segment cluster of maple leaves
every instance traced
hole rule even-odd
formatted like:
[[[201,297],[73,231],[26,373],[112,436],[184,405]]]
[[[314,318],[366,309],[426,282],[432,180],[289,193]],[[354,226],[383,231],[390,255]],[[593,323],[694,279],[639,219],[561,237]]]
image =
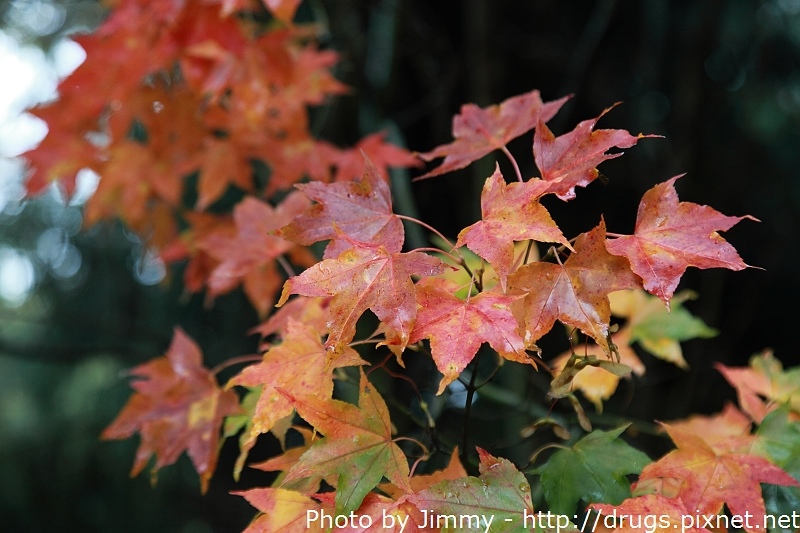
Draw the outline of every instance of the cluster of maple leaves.
[[[498,169],[486,180],[481,197],[482,218],[450,241],[427,224],[393,213],[387,166],[418,166],[418,158],[373,134],[346,150],[311,136],[307,109],[348,90],[330,74],[337,55],[315,47],[313,27],[293,24],[299,0],[122,0],[96,33],[79,38],[88,60],[59,85],[59,101],[32,111],[50,127],[45,141],[26,155],[33,169],[26,186],[32,195],[56,181],[70,194],[79,169],[93,168],[102,178],[86,209],[87,223],[118,217],[171,261],[186,260],[185,285],[212,298],[241,286],[265,321],[254,330],[264,338],[263,353],[224,385],[203,364],[200,348],[178,327],[166,355],[132,369],[134,393],[103,438],[141,437],[132,472],[138,475],[155,457],[154,472],[188,452],[205,492],[214,473],[222,437],[239,436],[241,454],[233,472],[237,477],[259,435],[270,432],[280,439],[285,453],[251,467],[281,472],[273,486],[239,493],[261,511],[247,531],[307,531],[306,511],[397,517],[397,531],[428,531],[423,510],[441,514],[492,514],[506,531],[523,530],[523,516],[534,512],[529,479],[509,461],[478,448],[480,477],[469,476],[455,453],[443,471],[417,475],[397,442],[384,398],[369,380],[356,345],[372,344],[392,352],[402,367],[408,348],[429,354],[441,374],[438,395],[459,379],[485,342],[503,359],[553,374],[549,400],[568,398],[587,434],[526,472],[538,478],[550,511],[572,517],[582,505],[604,514],[666,514],[677,525],[685,514],[717,515],[727,509],[738,515],[788,514],[800,500],[800,396],[796,370],[784,371],[770,353],[754,358],[750,368],[718,368],[738,392],[741,410],[729,405],[721,414],[662,425],[677,448],[655,462],[622,440],[623,429],[593,431],[574,392],[578,390],[600,410],[623,376],[646,371],[631,344],[685,368],[679,341],[715,333],[681,306],[690,294],[674,292],[687,267],[746,269],[736,250],[718,234],[744,219],[678,199],[674,177],[652,188],[642,197],[633,234],[608,233],[604,221],[573,239],[565,237],[540,200],[550,194],[567,202],[599,176],[597,166],[643,139],[624,130],[594,129],[603,114],[558,137],[545,125],[568,99],[544,102],[536,90],[486,108],[466,104],[452,122],[454,140],[418,157],[443,161],[420,180],[460,169],[493,152],[503,152],[515,171],[510,184]],[[557,357],[541,354],[536,343],[558,323],[585,334],[587,343]],[[506,144],[533,131],[532,153],[541,176],[525,178]],[[404,222],[421,224],[437,235],[439,247],[404,251]],[[334,381],[358,375],[358,405],[334,399]],[[369,310],[381,323],[374,335],[357,340],[357,323]],[[220,214],[221,199],[233,190],[243,194],[229,214]],[[254,159],[269,167],[266,184],[254,178]],[[322,259],[317,261],[308,246],[327,240]],[[303,446],[286,448],[289,431],[302,436]],[[773,484],[765,504],[760,483]],[[612,326],[612,314],[625,322],[621,329]]]

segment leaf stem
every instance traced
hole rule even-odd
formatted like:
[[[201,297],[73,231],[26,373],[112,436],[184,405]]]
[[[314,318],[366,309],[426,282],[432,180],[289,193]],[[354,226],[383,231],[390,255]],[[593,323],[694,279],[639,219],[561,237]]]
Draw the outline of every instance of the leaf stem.
[[[259,354],[249,354],[245,355],[234,357],[220,363],[210,370],[211,374],[216,375],[223,370],[230,367],[238,364],[242,364],[259,362],[263,360],[263,355]]]
[[[501,151],[508,157],[512,164],[518,180],[520,182],[524,182],[520,169],[516,160],[505,145],[501,147]]]
[[[361,345],[372,344],[377,344],[383,341],[381,340],[383,339],[376,339],[368,338],[370,339],[366,339],[355,341],[350,342],[348,345],[350,347]]]
[[[398,218],[419,224],[420,225],[433,232],[451,247],[452,251],[457,255],[438,249],[430,248],[417,248],[415,251],[429,250],[443,253],[449,257],[466,271],[468,275],[472,276],[474,275],[472,271],[468,266],[464,258],[452,242],[436,229],[426,223],[415,218],[399,214],[395,214]]]
[[[614,237],[617,238],[630,236],[628,235],[620,234],[612,232],[606,232],[606,236]]]
[[[290,278],[297,276],[293,268],[283,255],[281,255],[276,258],[276,260]]]
[[[423,450],[424,454],[422,458],[423,460],[429,456],[430,452],[424,444],[418,440],[410,437],[401,437],[403,436],[393,439],[394,444],[401,441],[406,441],[414,443],[420,447]]]
[[[445,255],[455,262],[456,264],[461,265],[462,262],[460,258],[450,253],[445,251],[438,248],[430,247],[419,247],[421,248],[416,248],[410,251],[413,252],[430,252],[441,253]]]
[[[445,242],[453,248],[455,248],[454,244],[440,232],[436,229],[428,224],[416,218],[400,214],[395,214],[395,216],[402,220],[404,220],[418,224],[427,229],[431,231],[439,237]]]
[[[530,458],[527,466],[531,466],[535,461],[540,453],[548,449],[555,448],[565,450],[569,450],[571,449],[561,444],[555,443],[548,443],[543,445],[536,450],[534,452]]]

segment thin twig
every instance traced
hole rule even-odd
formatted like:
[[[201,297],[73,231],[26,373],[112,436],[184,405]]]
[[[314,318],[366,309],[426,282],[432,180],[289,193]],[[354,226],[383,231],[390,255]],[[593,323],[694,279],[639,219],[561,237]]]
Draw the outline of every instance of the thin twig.
[[[524,182],[520,169],[516,160],[506,146],[503,146],[501,149],[511,162],[515,171],[516,176],[519,182]]]
[[[209,371],[214,375],[229,367],[234,365],[259,362],[263,360],[263,355],[257,354],[249,354],[231,358],[222,362]]]

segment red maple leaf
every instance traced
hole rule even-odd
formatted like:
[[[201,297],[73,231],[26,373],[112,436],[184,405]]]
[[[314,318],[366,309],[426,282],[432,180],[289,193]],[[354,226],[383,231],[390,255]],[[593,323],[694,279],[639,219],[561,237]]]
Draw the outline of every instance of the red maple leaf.
[[[766,530],[759,521],[766,513],[760,483],[768,483],[787,486],[800,486],[800,484],[780,468],[758,456],[712,448],[705,440],[698,436],[665,424],[664,427],[678,448],[643,469],[637,485],[657,479],[674,479],[680,482],[676,495],[684,503],[685,507],[701,515],[714,515],[719,513],[725,503],[734,515],[757,517],[749,531],[762,532]]]
[[[594,503],[589,507],[605,516],[601,520],[597,519],[602,527],[598,527],[597,531],[614,531],[618,533],[674,533],[678,528],[684,533],[711,533],[707,528],[699,526],[702,518],[696,515],[697,511],[687,508],[680,498],[669,498],[661,494],[647,494],[627,499],[617,506],[608,504]],[[693,524],[689,527],[684,517],[693,517]],[[614,529],[607,527],[608,518],[612,518]]]
[[[379,177],[377,168],[367,158],[364,162],[364,170],[362,179],[355,181],[327,184],[316,182],[295,186],[302,192],[317,203],[278,232],[281,237],[302,245],[309,245],[322,240],[331,240],[324,254],[324,258],[333,258],[352,246],[347,240],[339,236],[343,234],[357,241],[384,246],[389,252],[400,252],[405,237],[401,220],[392,211],[391,192],[386,182]]]
[[[399,333],[401,351],[406,345],[416,318],[417,307],[414,284],[410,276],[431,276],[443,272],[444,266],[440,260],[420,252],[392,253],[382,246],[373,247],[352,241],[353,247],[343,252],[334,259],[326,259],[287,281],[277,306],[281,306],[292,293],[307,296],[332,296],[328,326],[329,334],[326,345],[340,352],[355,334],[356,322],[368,308],[382,321]]]
[[[420,158],[428,162],[441,157],[445,158],[441,165],[429,172],[414,179],[419,180],[439,175],[463,168],[495,150],[504,148],[510,141],[531,130],[541,121],[545,122],[552,118],[569,97],[565,97],[551,102],[543,103],[538,90],[509,98],[499,104],[481,108],[474,104],[463,104],[460,114],[453,117],[452,131],[455,141],[437,147],[429,152],[418,154]]]
[[[505,288],[507,277],[514,269],[514,241],[532,240],[548,242],[557,242],[571,249],[570,245],[550,216],[549,212],[539,203],[539,198],[549,191],[549,183],[536,179],[520,183],[506,184],[498,165],[493,175],[486,180],[481,196],[482,219],[459,233],[457,247],[465,245],[480,256],[490,262],[500,278],[501,285]]]
[[[601,117],[612,108],[608,108],[596,118],[581,122],[574,130],[557,138],[541,119],[534,134],[533,151],[535,159],[544,180],[550,184],[550,190],[563,200],[569,200],[575,197],[575,186],[585,187],[600,175],[595,166],[605,160],[619,157],[623,152],[608,154],[607,150],[614,147],[628,148],[636,144],[643,135],[635,136],[624,130],[607,129],[603,130],[592,130]]]
[[[156,456],[153,474],[159,469],[176,461],[181,453],[186,449],[200,477],[202,492],[206,491],[217,462],[220,429],[224,417],[239,412],[238,398],[234,392],[222,390],[218,385],[214,375],[202,365],[202,354],[197,345],[181,329],[176,328],[172,342],[165,356],[139,366],[130,371],[131,375],[142,379],[131,382],[135,392],[114,421],[102,433],[102,439],[125,439],[138,432],[142,438],[130,476],[135,476],[146,466],[152,455]]]
[[[414,343],[424,338],[430,339],[432,356],[439,370],[444,376],[440,383],[437,394],[441,394],[449,383],[455,380],[472,360],[483,342],[487,342],[504,358],[522,363],[535,365],[534,361],[527,356],[522,338],[518,335],[519,324],[511,312],[510,304],[521,296],[512,296],[490,291],[462,300],[452,294],[458,289],[456,284],[440,278],[432,278],[421,281],[417,286],[417,302],[419,307],[416,320],[409,343]]]
[[[606,246],[610,253],[628,258],[631,269],[643,279],[645,289],[662,300],[668,306],[682,275],[689,266],[701,268],[725,268],[733,270],[741,270],[748,267],[741,259],[735,249],[717,233],[727,230],[743,219],[758,220],[748,215],[738,217],[724,215],[710,207],[687,202],[679,202],[674,183],[680,176],[676,176],[665,182],[657,185],[644,194],[638,210],[634,233],[607,241]]]
[[[347,181],[362,176],[366,169],[365,161],[371,161],[381,178],[388,181],[388,167],[415,167],[420,166],[421,162],[405,149],[385,141],[386,132],[378,132],[366,136],[357,143],[353,148],[341,151],[336,158],[337,171],[336,176],[336,181]]]
[[[210,275],[208,283],[210,295],[215,296],[229,291],[242,281],[247,296],[261,315],[266,314],[267,309],[271,306],[283,280],[275,268],[275,259],[291,250],[296,245],[272,234],[273,232],[284,225],[308,206],[308,200],[298,192],[286,197],[280,205],[276,208],[252,197],[247,197],[235,207],[233,216],[237,231],[234,237],[230,237],[223,233],[213,233],[204,238],[200,245],[203,250],[220,262]]]

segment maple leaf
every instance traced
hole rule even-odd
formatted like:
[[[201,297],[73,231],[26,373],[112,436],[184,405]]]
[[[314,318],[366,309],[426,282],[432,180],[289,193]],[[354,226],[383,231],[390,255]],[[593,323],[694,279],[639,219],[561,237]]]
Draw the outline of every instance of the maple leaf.
[[[283,533],[321,533],[326,531],[320,524],[307,524],[307,516],[310,511],[318,511],[322,508],[316,501],[300,493],[282,488],[257,488],[245,491],[233,492],[232,494],[241,496],[262,513],[244,530],[244,533],[273,533],[279,531]]]
[[[430,474],[416,475],[410,478],[410,485],[413,492],[419,492],[429,488],[438,483],[449,480],[456,480],[469,476],[458,458],[458,448],[456,447],[451,454],[449,463],[443,470],[439,470]],[[393,498],[398,499],[407,493],[389,483],[386,483],[379,486],[381,490]]]
[[[326,346],[340,352],[353,338],[357,321],[368,308],[382,321],[399,333],[401,351],[407,344],[417,314],[414,284],[410,276],[429,276],[441,273],[445,267],[440,260],[420,252],[390,253],[384,246],[370,247],[352,240],[353,247],[343,252],[335,259],[326,259],[286,281],[277,307],[283,305],[292,293],[307,296],[332,296],[328,323],[329,335]]]
[[[756,439],[753,445],[753,453],[767,459],[784,470],[796,480],[800,480],[800,423],[791,419],[792,411],[787,405],[783,405],[767,415],[760,424],[756,433]],[[778,524],[781,530],[786,531],[790,530],[787,524],[779,522],[785,517],[793,516],[800,507],[800,487],[792,487],[772,485],[767,485],[762,488],[768,514],[773,516],[774,524]],[[771,528],[774,532],[779,528]]]
[[[619,438],[626,426],[608,431],[596,430],[577,441],[571,448],[558,450],[542,465],[533,471],[540,475],[543,492],[551,512],[564,515],[573,515],[579,501],[592,502],[619,503],[630,496],[630,486],[625,476],[639,473],[651,460],[642,452],[633,448]]]
[[[273,232],[284,225],[308,206],[308,200],[298,192],[286,197],[276,209],[253,197],[247,197],[234,207],[233,217],[237,232],[232,238],[224,234],[213,233],[205,237],[200,244],[201,248],[221,263],[211,272],[208,282],[210,294],[215,296],[229,291],[240,282],[244,282],[246,295],[262,316],[266,313],[280,287],[281,279],[274,265],[275,259],[293,248],[294,244],[273,234]]]
[[[210,478],[215,470],[219,448],[219,433],[224,417],[239,412],[238,397],[231,391],[225,391],[219,387],[213,374],[202,365],[202,354],[197,344],[177,327],[166,355],[132,369],[130,375],[141,378],[130,385],[136,391],[113,422],[103,431],[101,439],[125,439],[137,432],[142,436],[130,476],[136,476],[148,463],[152,454],[157,457],[152,471],[154,476],[157,470],[176,461],[185,449],[200,477],[202,492],[206,492]]]
[[[208,278],[219,262],[201,249],[201,244],[208,235],[218,234],[227,240],[235,238],[236,228],[231,217],[190,211],[183,214],[189,227],[161,249],[160,254],[162,260],[166,263],[170,263],[188,259],[188,263],[184,271],[184,288],[191,293],[199,292],[206,285]]]
[[[336,513],[347,514],[357,509],[368,492],[377,485],[384,476],[401,489],[409,491],[409,469],[405,454],[392,440],[392,427],[387,408],[384,401],[362,372],[360,382],[359,407],[337,400],[322,399],[316,396],[297,397],[283,390],[278,389],[292,404],[300,416],[326,437],[313,444],[300,458],[295,466],[286,475],[285,482],[317,475],[324,475],[334,472],[338,474],[336,497]]]
[[[239,385],[252,387],[263,386],[262,391],[252,416],[252,423],[246,443],[253,441],[261,434],[271,430],[277,421],[291,414],[293,410],[291,403],[278,390],[290,393],[295,397],[316,396],[323,399],[329,399],[333,391],[332,371],[339,367],[366,364],[352,348],[347,347],[335,357],[322,346],[318,332],[314,328],[290,319],[287,328],[287,333],[281,344],[275,346],[265,353],[261,362],[247,367],[238,375],[231,379],[227,386]]]
[[[605,160],[619,157],[622,153],[606,153],[611,147],[628,148],[636,144],[643,135],[635,136],[624,130],[593,130],[596,124],[611,108],[607,108],[596,118],[581,122],[574,130],[557,138],[541,119],[536,127],[533,144],[533,152],[536,163],[542,175],[542,179],[550,185],[550,190],[563,200],[572,200],[575,196],[575,187],[585,187],[599,176],[596,166]]]
[[[331,168],[337,157],[339,150],[329,143],[312,139],[304,132],[300,138],[285,138],[273,140],[265,150],[264,158],[270,166],[271,172],[267,187],[266,194],[272,194],[277,191],[287,189],[306,177],[315,182],[329,182],[331,175]]]
[[[337,171],[336,176],[336,181],[345,181],[354,179],[361,176],[367,168],[366,161],[371,161],[379,176],[385,181],[389,180],[388,167],[416,167],[421,166],[421,162],[405,149],[385,141],[386,132],[378,132],[366,136],[357,143],[353,148],[341,151],[336,158]]]
[[[606,247],[611,254],[625,257],[630,261],[631,269],[643,279],[645,289],[662,300],[667,306],[685,270],[690,266],[701,268],[725,268],[738,271],[748,267],[741,259],[735,249],[717,233],[727,230],[745,218],[757,221],[754,217],[747,215],[739,217],[724,215],[710,207],[687,202],[679,202],[674,183],[680,176],[676,176],[654,187],[645,193],[639,206],[634,234],[618,237],[607,242]]]
[[[683,432],[696,435],[703,439],[708,445],[718,453],[724,453],[736,450],[745,452],[749,452],[755,438],[750,434],[752,424],[748,417],[740,411],[733,404],[727,403],[722,412],[712,415],[693,415],[685,419],[670,422],[669,426]]]
[[[68,198],[72,196],[75,190],[77,173],[82,169],[96,167],[100,159],[99,150],[81,136],[77,136],[70,132],[58,132],[53,125],[49,125],[50,132],[37,147],[26,152],[22,155],[27,161],[30,171],[25,184],[28,195],[41,194],[52,182],[58,182],[64,189],[65,193]]]
[[[524,265],[508,278],[511,290],[527,293],[518,311],[518,318],[524,318],[526,344],[530,346],[551,329],[556,320],[579,329],[594,339],[608,353],[612,353],[607,339],[610,316],[610,306],[607,296],[610,292],[642,286],[625,260],[611,255],[604,249],[605,225],[602,221],[596,228],[579,236],[575,244],[575,251],[564,264],[556,264],[539,262]]]
[[[252,174],[248,158],[245,154],[239,153],[236,146],[229,141],[210,139],[206,139],[206,147],[198,157],[200,165],[200,175],[198,185],[198,199],[195,207],[201,210],[206,208],[223,195],[229,185],[235,185],[244,190],[250,190],[252,186]]]
[[[295,426],[290,428],[300,433],[303,438],[303,445],[286,449],[282,454],[272,457],[265,461],[249,465],[252,468],[268,472],[280,471],[281,473],[272,485],[299,492],[306,495],[313,495],[317,493],[323,480],[330,485],[336,486],[337,474],[333,472],[287,481],[285,479],[286,473],[296,465],[304,453],[313,445],[317,438],[316,432],[308,428]],[[273,428],[272,432],[274,436],[276,428]],[[291,420],[292,416],[284,420]]]
[[[391,193],[389,187],[379,176],[376,168],[367,158],[364,162],[364,172],[361,180],[355,181],[327,184],[316,182],[295,186],[309,198],[317,203],[278,232],[279,236],[302,245],[309,245],[322,240],[331,240],[325,251],[324,258],[333,258],[352,246],[346,239],[339,238],[342,233],[354,240],[383,246],[390,252],[401,252],[404,239],[404,231],[401,220],[392,213]]]
[[[772,351],[767,350],[750,358],[749,367],[740,368],[727,366],[721,363],[716,363],[715,367],[736,390],[742,407],[756,422],[760,422],[776,404],[788,403],[794,413],[800,413],[800,367],[784,370],[781,361],[774,357]],[[759,397],[767,399],[771,405],[765,406]]]
[[[412,344],[424,338],[430,339],[432,356],[439,370],[444,376],[440,382],[437,394],[441,394],[450,383],[455,380],[472,360],[483,342],[488,342],[497,353],[506,359],[536,366],[533,360],[526,355],[524,342],[517,332],[519,326],[510,309],[510,304],[520,297],[489,291],[461,300],[452,294],[459,288],[452,283],[440,278],[432,278],[419,282],[416,292],[418,308],[416,321],[408,342]]]
[[[685,517],[694,517],[697,511],[687,508],[679,498],[668,498],[661,494],[648,494],[627,499],[618,505],[612,505],[600,503],[593,503],[590,508],[604,515],[602,520],[596,518],[595,523],[600,522],[607,527],[607,518],[613,518],[616,533],[673,533],[679,529],[685,533],[711,533],[709,530],[694,523],[690,526],[685,521]]]
[[[398,533],[438,533],[438,529],[423,526],[425,518],[419,510],[403,496],[395,500],[382,495],[370,492],[366,495],[361,505],[352,515],[357,518],[352,522],[352,526],[344,530],[355,533],[379,532]],[[332,507],[334,503],[334,494],[329,492],[313,496],[319,501]],[[369,521],[372,526],[361,527]]]
[[[682,350],[679,342],[696,338],[708,338],[716,335],[717,331],[709,327],[700,319],[692,315],[682,304],[687,300],[693,298],[693,293],[685,291],[676,294],[670,301],[668,310],[659,299],[640,289],[625,291],[620,291],[609,294],[612,315],[628,318],[628,322],[625,326],[630,342],[638,342],[646,351],[663,360],[670,362],[683,369],[688,369],[688,364],[683,357]]]
[[[441,157],[445,158],[441,165],[429,172],[414,179],[419,180],[432,177],[463,168],[495,150],[504,148],[510,141],[531,130],[541,121],[545,122],[552,118],[569,97],[565,97],[551,102],[543,103],[538,89],[527,93],[509,98],[497,105],[481,108],[474,104],[466,104],[461,107],[461,113],[453,117],[452,132],[455,139],[452,143],[439,146],[429,152],[418,154],[421,159],[428,162]]]
[[[592,402],[598,412],[602,412],[602,401],[610,398],[616,390],[621,377],[619,372],[611,372],[607,365],[602,365],[598,363],[613,363],[605,360],[605,355],[597,344],[581,344],[555,358],[550,366],[555,369],[556,374],[567,365],[572,354],[578,354],[587,358],[594,357],[599,366],[587,365],[582,367],[570,380],[570,389],[580,390],[586,398]],[[617,333],[611,334],[611,342],[616,346],[619,359],[617,363],[630,368],[633,373],[639,376],[645,374],[645,367],[634,351],[629,345],[630,339],[628,331],[624,329]]]
[[[422,511],[427,513],[428,525],[433,521],[433,530],[482,531],[502,532],[521,531],[528,531],[532,520],[528,518],[528,527],[524,526],[524,516],[534,515],[529,483],[523,474],[507,459],[494,457],[482,448],[477,448],[480,462],[479,466],[480,478],[470,477],[439,482],[428,489],[409,495],[408,499]]]
[[[546,210],[539,202],[539,198],[548,191],[549,186],[546,182],[536,179],[521,183],[506,184],[498,165],[493,175],[486,180],[481,196],[482,219],[459,233],[456,248],[464,245],[491,263],[505,289],[507,277],[514,268],[514,241],[532,240],[559,243],[572,250],[572,248]]]
[[[313,328],[321,335],[326,331],[326,324],[328,313],[329,298],[295,298],[284,305],[270,316],[268,320],[250,330],[249,333],[257,333],[263,337],[275,334],[282,338],[286,336],[289,322],[295,320]]]
[[[798,482],[781,469],[764,459],[753,454],[717,452],[699,436],[662,424],[678,448],[642,470],[637,486],[644,482],[660,478],[679,480],[677,495],[686,507],[702,515],[715,515],[721,511],[723,504],[727,505],[733,515],[762,517],[766,513],[759,483],[767,483],[789,486],[800,486]],[[752,524],[748,531],[765,532],[763,524]]]

